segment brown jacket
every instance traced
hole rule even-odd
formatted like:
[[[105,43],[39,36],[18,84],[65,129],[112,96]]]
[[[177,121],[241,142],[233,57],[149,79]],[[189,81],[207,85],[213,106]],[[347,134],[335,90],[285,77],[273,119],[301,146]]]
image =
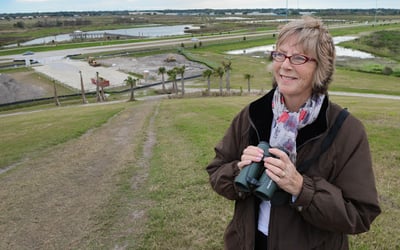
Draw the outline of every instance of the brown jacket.
[[[329,149],[314,162],[303,176],[304,180],[302,192],[293,204],[290,196],[274,195],[270,218],[268,242],[268,250],[273,250],[348,249],[348,243],[347,234],[355,234],[368,231],[372,222],[380,211],[371,160],[369,146],[363,125],[354,116],[350,115],[346,119]],[[270,130],[273,116],[271,107],[273,90],[244,108],[233,120],[225,135],[215,148],[215,157],[206,169],[209,174],[211,186],[218,194],[235,201],[235,209],[233,218],[226,230],[224,237],[225,249],[250,250],[254,249],[254,237],[257,226],[257,219],[260,200],[253,195],[238,191],[233,181],[240,171],[237,165],[243,150],[249,145],[257,145],[260,140],[269,141]],[[322,141],[341,109],[338,105],[331,103],[326,97],[320,113],[316,121],[300,130],[297,139],[297,161],[298,165],[317,154]],[[282,202],[274,201],[276,197],[286,197]]]

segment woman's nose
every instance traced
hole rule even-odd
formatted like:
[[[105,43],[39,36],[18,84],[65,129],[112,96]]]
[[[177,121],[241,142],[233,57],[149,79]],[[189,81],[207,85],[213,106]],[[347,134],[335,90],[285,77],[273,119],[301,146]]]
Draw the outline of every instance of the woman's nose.
[[[282,62],[281,67],[287,68],[291,69],[292,67],[292,65],[289,59],[290,58],[284,58],[286,59]]]

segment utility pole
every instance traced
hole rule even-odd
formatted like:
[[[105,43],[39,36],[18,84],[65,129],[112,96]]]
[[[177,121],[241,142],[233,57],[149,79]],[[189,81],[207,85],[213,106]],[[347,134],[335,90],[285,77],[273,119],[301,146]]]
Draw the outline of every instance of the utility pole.
[[[288,22],[288,0],[286,0],[286,22]]]

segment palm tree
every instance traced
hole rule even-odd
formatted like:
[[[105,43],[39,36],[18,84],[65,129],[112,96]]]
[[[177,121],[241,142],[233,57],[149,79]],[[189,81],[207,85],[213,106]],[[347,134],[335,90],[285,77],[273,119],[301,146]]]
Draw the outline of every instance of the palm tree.
[[[254,77],[255,76],[248,73],[246,73],[245,75],[244,73],[244,77],[247,81],[248,87],[248,91],[250,94],[250,79]]]
[[[79,71],[80,77],[81,88],[81,92],[82,100],[83,104],[87,104],[88,103],[86,98],[85,95],[85,91],[83,81],[82,75],[82,71]]]
[[[223,80],[222,80],[224,73],[224,69],[222,67],[218,67],[218,68],[214,70],[214,75],[218,77],[219,77],[220,81],[219,79],[219,90],[221,97],[223,92],[222,88],[222,84]]]
[[[97,102],[101,102],[102,100],[102,98],[100,94],[99,79],[99,72],[96,72],[96,100]]]
[[[56,82],[54,79],[53,81],[54,97],[55,102],[56,106],[60,106],[61,105],[59,101],[58,95],[57,93]]]
[[[130,76],[128,76],[127,79],[124,80],[125,83],[130,86],[131,93],[129,101],[135,101],[134,92],[134,88],[136,85],[136,83],[138,79],[134,78],[133,78]]]
[[[161,73],[162,79],[162,88],[164,94],[165,92],[165,80],[164,76],[166,72],[166,68],[164,67],[160,67],[158,68],[158,72],[159,76]]]
[[[172,69],[167,71],[167,75],[169,76],[168,79],[169,80],[173,82],[173,92],[174,90],[176,94],[178,93],[178,89],[176,84],[176,80],[177,76],[176,68]]]
[[[223,61],[222,63],[224,71],[226,72],[226,88],[229,93],[230,91],[230,71],[232,70],[232,66],[231,66],[232,64],[230,60],[227,62]]]
[[[181,87],[182,95],[183,97],[185,93],[184,84],[184,75],[186,66],[184,65],[180,67],[176,67],[176,73],[180,75],[181,77]]]
[[[210,95],[211,84],[210,80],[211,76],[213,73],[214,72],[210,69],[208,69],[204,71],[203,72],[202,76],[207,79],[207,95]]]

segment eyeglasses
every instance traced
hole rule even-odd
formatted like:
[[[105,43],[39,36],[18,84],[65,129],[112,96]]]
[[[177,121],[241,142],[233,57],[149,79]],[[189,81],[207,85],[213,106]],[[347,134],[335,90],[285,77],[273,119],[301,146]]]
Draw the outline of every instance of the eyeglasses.
[[[289,59],[289,62],[294,65],[301,65],[306,63],[309,61],[316,61],[315,59],[305,56],[306,55],[296,54],[291,56],[287,56],[286,54],[276,51],[272,51],[271,54],[272,59],[277,62],[283,62],[287,59]]]

